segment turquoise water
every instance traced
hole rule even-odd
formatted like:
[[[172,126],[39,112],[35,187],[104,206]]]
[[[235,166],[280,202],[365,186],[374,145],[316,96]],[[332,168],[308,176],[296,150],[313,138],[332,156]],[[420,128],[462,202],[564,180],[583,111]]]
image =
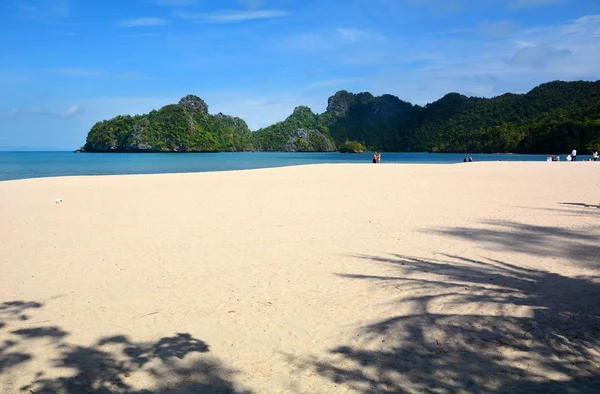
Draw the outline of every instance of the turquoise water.
[[[265,153],[219,153],[191,154],[147,153],[141,154],[109,153],[35,152],[0,152],[0,181],[29,178],[61,176],[86,175],[139,174],[218,171],[278,167],[305,164],[328,163],[371,163],[372,153],[358,154],[324,153]],[[465,154],[405,153],[391,153],[383,152],[382,163],[458,163],[463,161]],[[470,154],[475,161],[546,161],[546,155]]]

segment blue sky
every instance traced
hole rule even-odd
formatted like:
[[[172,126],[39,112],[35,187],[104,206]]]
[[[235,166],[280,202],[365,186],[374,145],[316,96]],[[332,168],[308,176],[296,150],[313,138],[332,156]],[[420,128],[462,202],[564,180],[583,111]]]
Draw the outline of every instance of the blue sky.
[[[211,113],[221,112],[242,117],[253,130],[286,118],[297,105],[309,105],[316,113],[325,111],[327,98],[342,88],[354,92],[389,93],[419,105],[434,101],[450,91],[489,98],[506,92],[525,92],[543,82],[554,80],[600,80],[600,4],[599,0],[203,0],[1,0],[0,5],[0,91],[0,150],[67,150],[80,147],[94,122],[121,114],[143,113],[175,101],[187,94],[197,94],[207,102]]]

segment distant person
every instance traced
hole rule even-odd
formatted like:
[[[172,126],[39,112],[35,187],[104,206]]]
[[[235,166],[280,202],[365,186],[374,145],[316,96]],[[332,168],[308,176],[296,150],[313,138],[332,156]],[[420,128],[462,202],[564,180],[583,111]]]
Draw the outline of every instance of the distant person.
[[[372,160],[373,163],[377,163],[377,152],[374,152]]]
[[[377,163],[380,163],[381,161],[381,154],[379,150],[377,153]]]
[[[469,158],[469,162],[473,162],[473,159],[470,155]]]
[[[573,155],[569,154],[566,159],[568,162],[572,161],[572,156]]]
[[[557,155],[555,158],[555,161],[560,161],[560,156]]]
[[[463,160],[463,162],[468,162],[468,158],[466,155]]]
[[[592,156],[592,160],[595,161],[597,161],[599,157],[598,151],[594,151]]]
[[[549,162],[553,161],[553,157],[552,156],[548,156],[546,161]]]
[[[573,162],[577,161],[576,156],[577,158],[577,150],[575,149],[573,149],[571,154],[572,160]]]

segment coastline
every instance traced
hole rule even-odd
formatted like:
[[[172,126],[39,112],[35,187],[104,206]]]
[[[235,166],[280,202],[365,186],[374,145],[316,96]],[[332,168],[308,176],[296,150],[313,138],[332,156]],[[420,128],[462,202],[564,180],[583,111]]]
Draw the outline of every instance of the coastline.
[[[518,387],[543,388],[600,376],[597,307],[600,244],[599,215],[600,165],[502,161],[448,164],[314,164],[272,168],[196,173],[59,177],[0,181],[0,343],[12,343],[3,350],[13,360],[0,374],[0,391],[12,393],[29,384],[33,392],[78,380],[86,387],[118,381],[133,389],[166,392],[205,387],[241,392],[359,392],[367,390],[418,392],[425,387],[491,391]],[[585,339],[586,352],[579,348],[573,334]],[[544,357],[560,348],[562,360]],[[559,343],[546,339],[562,337],[572,338]],[[99,370],[89,358],[104,364]]]
[[[298,153],[264,152],[214,153],[207,155],[144,154],[105,154],[81,155],[68,152],[0,152],[0,181],[15,179],[68,176],[178,173],[189,173],[282,167],[307,164],[358,163],[371,164],[371,153],[355,154],[348,155],[340,153]],[[409,164],[447,164],[462,163],[465,156],[461,154],[443,153],[403,153],[383,152],[382,164],[396,163]],[[546,155],[495,154],[472,154],[475,162],[501,161],[546,162]],[[584,160],[586,156],[579,159]]]

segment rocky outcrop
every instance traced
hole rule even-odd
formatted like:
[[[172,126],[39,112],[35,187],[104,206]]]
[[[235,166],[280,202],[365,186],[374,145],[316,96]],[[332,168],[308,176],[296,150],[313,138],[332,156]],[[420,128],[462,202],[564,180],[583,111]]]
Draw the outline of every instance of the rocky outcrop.
[[[208,115],[208,106],[202,99],[197,96],[193,95],[187,95],[180,100],[178,104],[195,113],[203,114],[204,115]]]
[[[297,129],[288,140],[284,147],[284,151],[289,152],[332,152],[336,150],[330,139],[317,130],[311,130]]]
[[[131,137],[128,143],[124,145],[124,150],[128,152],[139,152],[150,151],[152,150],[152,146],[144,141],[143,134],[146,129],[149,125],[148,119],[142,119],[133,125],[133,129],[131,133]]]

